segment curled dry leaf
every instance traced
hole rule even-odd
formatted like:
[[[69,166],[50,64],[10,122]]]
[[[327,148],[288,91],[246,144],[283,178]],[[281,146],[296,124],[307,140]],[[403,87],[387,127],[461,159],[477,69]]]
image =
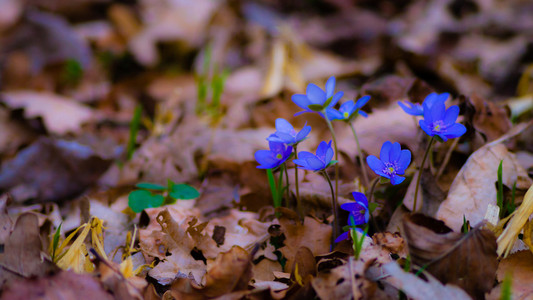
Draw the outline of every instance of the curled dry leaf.
[[[77,132],[81,129],[81,125],[93,119],[94,113],[92,109],[88,107],[78,103],[71,99],[55,94],[45,92],[23,91],[13,91],[11,92],[5,92],[1,94],[2,102],[12,109],[24,109],[24,115],[27,119],[42,118],[45,128],[51,133],[62,135],[71,132]]]
[[[510,275],[512,279],[511,288],[511,292],[513,299],[531,299],[533,296],[533,287],[531,284],[531,278],[533,278],[533,254],[529,251],[521,251],[512,254],[500,261],[497,272],[497,278],[500,283],[500,285],[493,289],[487,299],[501,299],[501,283],[507,275]]]
[[[487,101],[474,93],[469,97],[466,98],[466,110],[465,114],[467,123],[472,123],[475,130],[481,133],[485,136],[487,141],[492,141],[509,131],[512,126],[512,124],[510,120],[508,111],[505,108],[498,106],[495,102]]]
[[[424,273],[427,281],[413,274],[404,272],[400,266],[395,262],[391,262],[379,268],[371,268],[367,274],[369,273],[373,275],[371,278],[375,280],[379,280],[384,283],[388,284],[399,290],[403,291],[409,299],[420,300],[432,299],[435,300],[448,300],[452,299],[457,300],[468,300],[472,298],[464,291],[457,286],[448,284],[444,285],[432,276],[430,274]]]
[[[404,229],[412,261],[429,272],[445,284],[449,283],[458,285],[476,299],[481,299],[485,293],[491,290],[498,265],[496,250],[497,245],[494,234],[490,230],[476,228],[466,234],[454,232],[441,221],[419,214],[414,214],[404,219]]]
[[[365,272],[372,263],[371,261],[367,262],[364,262],[360,260],[356,261],[351,258],[350,259],[347,264],[335,268],[328,272],[321,273],[311,281],[311,283],[318,296],[323,300],[339,300],[362,299],[369,299],[380,298],[381,291],[379,290],[376,282],[370,280],[365,277]]]
[[[50,271],[57,270],[56,266],[47,260],[41,260],[41,251],[42,247],[41,242],[37,216],[31,213],[24,213],[18,217],[13,230],[10,235],[5,244],[4,251],[0,256],[0,289],[10,280],[21,278],[28,278],[34,276],[38,277],[43,276]]]
[[[492,143],[486,145],[474,152],[463,166],[457,175],[451,186],[446,200],[442,203],[435,217],[442,220],[455,231],[459,231],[463,223],[463,216],[474,226],[482,221],[489,204],[496,205],[496,193],[495,182],[497,182],[497,172],[500,161],[503,160],[503,183],[508,186],[512,186],[516,182],[517,189],[527,189],[533,181],[528,177],[527,173],[518,162],[515,155],[507,150],[505,146],[499,143]]]
[[[50,276],[39,278],[34,278],[15,281],[4,290],[0,299],[4,300],[11,299],[37,299],[58,300],[62,299],[99,300],[108,300],[119,299],[106,292],[98,280],[93,276],[86,274],[77,274],[71,271],[63,271]]]

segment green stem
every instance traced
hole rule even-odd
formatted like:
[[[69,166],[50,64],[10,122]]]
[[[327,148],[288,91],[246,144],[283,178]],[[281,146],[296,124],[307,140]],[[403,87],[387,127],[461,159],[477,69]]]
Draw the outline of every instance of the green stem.
[[[276,185],[275,180],[272,169],[267,169],[267,175],[270,188],[272,196],[274,208],[276,208],[280,206],[280,204],[278,200],[278,193]],[[276,212],[276,216],[279,217],[279,213]]]
[[[282,206],[283,192],[283,173],[285,164],[283,163],[280,167],[280,171],[278,181],[278,186],[277,184],[278,190],[277,188],[278,194],[278,205],[281,206]]]
[[[372,184],[369,191],[368,192],[367,196],[369,207],[370,210],[370,203],[371,203],[373,199],[373,195],[376,187],[380,180],[380,177],[376,177],[372,182]],[[376,221],[373,215],[373,213],[370,213],[370,218],[376,232],[379,232],[380,230]]]
[[[432,137],[428,144],[427,148],[424,155],[418,174],[415,190],[413,207],[412,211],[416,213],[417,203],[417,199],[420,182],[421,178],[421,174],[423,170],[425,162],[427,158],[435,139],[436,138]]]
[[[298,173],[298,169],[296,165],[295,168],[295,179],[296,195],[297,207],[297,211],[301,219],[303,220],[304,216],[303,215],[303,209],[300,198],[299,191]],[[295,159],[298,159],[297,146],[298,145],[294,145],[294,149]]]
[[[286,162],[285,161],[284,166],[286,186],[286,196],[285,207],[289,207],[290,192],[289,187],[288,166],[287,168]]]
[[[338,236],[338,232],[339,226],[338,221],[338,217],[337,202],[335,196],[336,196],[334,192],[332,184],[328,174],[327,174],[326,170],[323,170],[322,173],[323,175],[326,179],[329,185],[332,196],[332,203],[331,203],[333,211],[334,218],[334,222],[333,224],[334,228],[333,233],[333,242]]]
[[[334,130],[330,120],[329,120],[325,111],[322,113],[324,114],[324,118],[332,135],[333,143],[334,145],[335,159],[338,163],[338,154],[336,136],[334,132]],[[338,191],[339,171],[339,165],[337,162],[335,165],[335,203],[337,203]]]
[[[361,150],[360,145],[353,123],[349,122],[350,126],[351,129],[355,139],[358,153],[358,157],[362,170],[365,186],[368,187],[369,185],[369,181],[363,157],[363,154]]]

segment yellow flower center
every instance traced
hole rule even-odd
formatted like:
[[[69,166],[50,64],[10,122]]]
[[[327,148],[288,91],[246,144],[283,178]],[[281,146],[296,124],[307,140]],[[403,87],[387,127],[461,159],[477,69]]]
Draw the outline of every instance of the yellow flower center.
[[[276,157],[278,159],[282,159],[283,158],[282,154],[277,154]]]
[[[344,112],[343,115],[344,118],[348,118],[349,116],[348,112]]]
[[[388,167],[388,172],[391,174],[395,172],[393,171],[395,171],[393,167]]]

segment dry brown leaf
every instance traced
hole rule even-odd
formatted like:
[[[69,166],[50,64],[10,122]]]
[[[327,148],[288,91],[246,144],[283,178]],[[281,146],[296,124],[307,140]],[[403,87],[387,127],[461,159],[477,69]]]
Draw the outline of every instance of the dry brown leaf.
[[[412,261],[429,272],[445,284],[450,283],[461,287],[476,299],[482,299],[485,292],[491,291],[498,264],[496,249],[497,247],[495,235],[489,230],[476,228],[466,234],[454,232],[441,221],[419,214],[415,214],[404,219],[404,229]]]
[[[376,283],[370,280],[365,277],[365,272],[372,262],[364,262],[360,260],[356,261],[351,258],[350,259],[347,264],[335,268],[328,272],[320,273],[316,278],[312,279],[311,283],[318,296],[323,300],[339,300],[362,299],[380,299],[381,292]]]
[[[533,296],[533,287],[531,284],[531,278],[533,278],[533,254],[529,251],[521,251],[512,254],[500,261],[497,272],[497,278],[500,283],[500,285],[492,290],[486,299],[501,299],[501,282],[504,280],[507,275],[510,275],[512,279],[511,288],[511,292],[513,299],[531,299]]]
[[[287,239],[284,242],[285,246],[279,249],[287,259],[285,271],[290,271],[289,266],[293,266],[298,249],[303,246],[307,247],[315,256],[329,252],[331,241],[331,226],[320,222],[313,218],[305,217],[303,225],[297,220],[292,220],[281,216],[280,221],[281,229]]]
[[[82,124],[86,123],[94,118],[94,113],[92,109],[76,102],[71,99],[60,96],[55,94],[43,92],[23,91],[12,91],[10,92],[5,92],[1,94],[2,100],[6,105],[12,109],[24,109],[24,114],[26,118],[31,119],[41,117],[45,127],[50,133],[61,135],[71,132],[78,132]]]
[[[3,128],[0,132],[0,155],[4,156],[10,156],[16,152],[22,146],[28,144],[35,139],[35,134],[25,126],[23,126],[22,122],[13,120],[10,119],[7,109],[0,108],[0,128]]]
[[[297,252],[294,259],[294,265],[290,266],[291,270],[291,280],[300,284],[306,285],[310,279],[316,276],[317,272],[317,264],[314,256],[309,248],[305,247],[300,247]]]
[[[466,98],[466,109],[465,114],[467,123],[471,122],[474,128],[485,136],[486,141],[492,141],[509,131],[512,126],[512,124],[509,118],[509,114],[507,110],[493,102],[487,101],[474,93],[469,97]]]
[[[8,239],[13,225],[13,222],[7,212],[7,205],[9,204],[10,200],[9,195],[7,194],[3,194],[1,195],[0,196],[0,245],[4,245]]]
[[[446,200],[442,203],[437,212],[436,217],[444,222],[455,231],[459,231],[463,223],[463,216],[474,226],[480,223],[483,219],[489,204],[496,205],[496,193],[495,182],[497,182],[497,172],[500,160],[503,160],[503,183],[508,186],[512,186],[516,182],[518,189],[528,189],[532,182],[527,173],[518,162],[515,155],[507,150],[504,145],[491,143],[486,145],[474,152],[463,166],[457,175],[451,186]]]
[[[4,286],[10,280],[21,278],[29,278],[33,276],[44,276],[46,273],[58,269],[55,265],[48,261],[41,258],[41,250],[42,248],[39,229],[37,216],[31,213],[24,213],[19,216],[15,224],[14,228],[5,244],[4,252],[0,254],[0,284],[0,288]]]
[[[120,300],[134,299],[139,300],[143,299],[141,291],[142,292],[148,283],[144,278],[133,276],[126,278],[120,271],[119,265],[112,262],[108,261],[101,257],[96,252],[92,253],[96,256],[95,263],[101,282],[106,289],[113,292],[115,299]]]
[[[423,273],[427,280],[427,281],[413,274],[404,272],[397,262],[391,262],[377,269],[375,268],[371,269],[374,279],[390,285],[399,290],[403,291],[409,299],[420,300],[425,300],[429,299],[438,300],[448,300],[452,299],[457,300],[468,300],[472,299],[465,291],[454,285],[448,284],[444,285],[428,273]],[[396,296],[397,292],[396,295],[391,295],[391,297]]]

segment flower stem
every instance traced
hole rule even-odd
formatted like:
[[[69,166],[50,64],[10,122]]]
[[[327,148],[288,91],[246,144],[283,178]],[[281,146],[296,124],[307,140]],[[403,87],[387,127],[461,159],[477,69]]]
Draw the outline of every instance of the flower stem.
[[[330,189],[332,196],[332,204],[331,202],[334,217],[334,221],[333,226],[334,226],[333,235],[333,240],[335,240],[338,236],[338,232],[339,226],[338,222],[338,217],[337,202],[335,196],[336,196],[334,192],[332,184],[329,176],[326,171],[327,170],[323,170],[322,173],[323,175],[326,179],[330,187]]]
[[[415,190],[413,207],[412,211],[415,212],[417,207],[417,197],[421,178],[421,174],[423,170],[425,162],[427,158],[435,139],[436,138],[432,137],[428,144],[418,173]]]
[[[300,198],[299,191],[298,173],[298,169],[296,165],[295,168],[295,181],[296,195],[297,207],[297,211],[299,216],[303,221],[304,216],[303,215],[303,209]],[[294,149],[295,159],[298,159],[297,145],[294,145]]]
[[[363,154],[361,150],[360,145],[353,123],[349,122],[351,128],[355,139],[358,153],[358,157],[361,167],[365,184],[366,187],[370,186],[369,185],[369,180],[367,174],[363,157]]]
[[[324,110],[323,115],[324,113],[324,118],[332,135],[333,143],[334,144],[335,160],[338,161],[338,154],[336,136],[334,132],[334,130],[330,120],[328,119],[327,114]],[[335,203],[337,203],[338,191],[339,171],[339,165],[337,162],[335,165]]]
[[[374,217],[372,212],[370,212],[370,203],[372,203],[373,197],[374,192],[377,185],[380,181],[380,177],[376,177],[372,182],[370,189],[368,192],[367,197],[369,206],[370,218],[376,232],[378,232],[381,230],[380,229]]]
[[[289,187],[288,167],[286,163],[286,162],[284,163],[285,167],[284,169],[285,173],[286,189],[286,196],[285,207],[289,207],[290,192]]]
[[[276,185],[276,182],[273,174],[273,170],[270,168],[266,170],[269,184],[272,196],[274,208],[276,208],[280,206],[280,204],[278,198],[278,193]],[[276,212],[276,217],[279,217],[279,213]]]

